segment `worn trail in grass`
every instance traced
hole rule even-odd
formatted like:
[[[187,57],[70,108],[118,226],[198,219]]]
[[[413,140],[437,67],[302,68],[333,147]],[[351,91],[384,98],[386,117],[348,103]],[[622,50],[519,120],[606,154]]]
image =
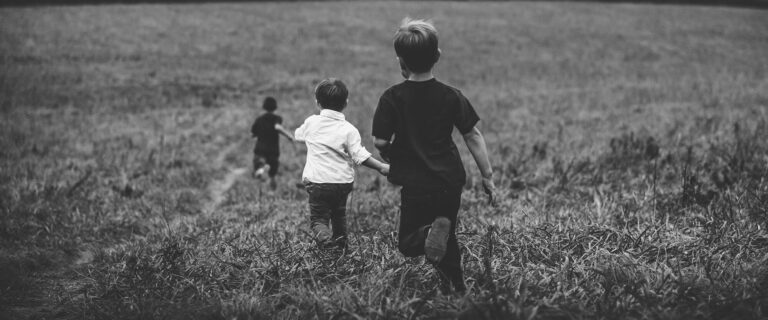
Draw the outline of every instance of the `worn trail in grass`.
[[[43,318],[64,316],[68,313],[61,308],[61,296],[69,297],[68,303],[81,303],[92,284],[89,280],[80,277],[77,271],[81,266],[93,263],[95,256],[123,251],[128,243],[146,240],[144,235],[134,234],[130,238],[112,244],[91,242],[73,249],[60,260],[46,267],[44,272],[30,283],[24,298],[8,306],[8,314],[22,318]],[[249,152],[243,152],[244,141],[236,141],[219,148],[217,155],[208,162],[212,172],[226,172],[221,178],[213,179],[203,190],[203,201],[199,203],[199,210],[194,210],[195,214],[177,214],[163,224],[154,226],[158,232],[177,235],[182,227],[193,230],[197,220],[204,219],[216,219],[215,214],[227,197],[227,193],[249,169],[237,165],[246,161],[241,159]],[[201,121],[198,125],[169,134],[169,139],[185,139],[190,136],[201,133],[204,122]],[[218,115],[215,119],[222,118]]]

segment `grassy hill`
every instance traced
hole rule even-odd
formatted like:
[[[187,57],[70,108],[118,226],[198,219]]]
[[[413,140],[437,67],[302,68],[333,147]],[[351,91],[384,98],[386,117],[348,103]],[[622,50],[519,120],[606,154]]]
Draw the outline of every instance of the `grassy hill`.
[[[462,3],[458,2],[311,2],[0,8],[0,314],[7,318],[156,318],[299,319],[316,318],[606,318],[762,318],[768,307],[768,180],[768,12],[733,8],[549,2]],[[460,146],[471,178],[464,193],[459,231],[470,293],[461,297],[439,295],[433,270],[420,259],[404,259],[395,248],[399,190],[362,167],[347,209],[353,252],[340,256],[316,249],[307,231],[306,193],[298,188],[305,147],[283,143],[280,185],[275,191],[247,175],[252,145],[248,129],[265,95],[276,97],[287,127],[294,128],[314,112],[312,88],[324,76],[344,79],[351,91],[347,117],[360,130],[371,151],[370,118],[382,91],[401,80],[390,41],[395,28],[404,16],[432,18],[440,32],[443,55],[435,72],[440,79],[461,89],[479,111],[503,198],[498,208],[488,207],[476,183],[478,173],[465,148]]]
[[[568,2],[609,3],[607,4],[630,3],[644,4],[667,5],[683,5],[706,6],[736,7],[751,8],[764,8],[768,7],[768,0],[562,0]],[[193,4],[210,3],[216,1],[196,0],[60,0],[56,1],[50,0],[7,0],[0,4],[0,5],[9,6],[35,6],[58,5],[101,5],[124,4]],[[266,0],[229,0],[228,3],[247,3],[270,2],[277,2]],[[497,2],[522,2],[519,0],[490,0]],[[546,2],[552,0],[529,0],[526,2]],[[298,0],[280,0],[279,2],[302,2]],[[473,2],[486,2],[489,0],[463,0]]]

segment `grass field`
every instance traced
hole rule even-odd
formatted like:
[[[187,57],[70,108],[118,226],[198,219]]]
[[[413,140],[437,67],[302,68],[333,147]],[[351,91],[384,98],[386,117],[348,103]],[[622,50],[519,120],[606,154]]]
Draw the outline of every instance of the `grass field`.
[[[313,2],[301,3],[215,4],[0,8],[0,318],[67,319],[456,319],[765,319],[768,312],[768,11],[708,7],[545,2],[481,3]],[[346,117],[363,133],[365,146],[373,150],[369,124],[381,92],[401,80],[391,45],[393,30],[404,16],[432,18],[440,31],[443,56],[436,70],[438,78],[463,90],[480,114],[502,198],[497,208],[488,207],[476,183],[479,175],[464,145],[459,144],[470,176],[463,197],[459,234],[470,292],[465,296],[440,295],[434,272],[422,259],[404,259],[395,247],[399,190],[363,167],[347,209],[353,252],[340,256],[316,249],[307,231],[306,192],[294,187],[300,177],[305,148],[283,142],[280,186],[273,191],[248,176],[252,144],[248,129],[265,95],[276,96],[287,127],[295,128],[313,111],[312,85],[326,76],[340,77],[352,91]]]

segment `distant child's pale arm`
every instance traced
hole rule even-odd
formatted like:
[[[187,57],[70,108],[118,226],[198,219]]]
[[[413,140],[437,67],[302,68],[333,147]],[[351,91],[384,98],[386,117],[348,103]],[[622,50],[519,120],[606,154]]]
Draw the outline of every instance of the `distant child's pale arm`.
[[[482,176],[482,181],[484,190],[490,198],[490,202],[494,205],[496,200],[495,193],[495,186],[493,180],[493,173],[488,154],[486,142],[481,132],[477,127],[473,127],[469,132],[463,135],[463,138],[479,169]]]
[[[280,124],[275,124],[275,128],[278,132],[286,137],[291,141],[293,141],[295,140],[292,134]]]

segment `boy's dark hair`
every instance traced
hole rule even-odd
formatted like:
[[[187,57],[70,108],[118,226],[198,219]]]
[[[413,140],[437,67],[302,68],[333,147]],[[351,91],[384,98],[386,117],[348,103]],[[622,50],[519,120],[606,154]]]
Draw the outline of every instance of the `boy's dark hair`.
[[[422,73],[430,71],[439,58],[438,42],[437,31],[430,21],[422,20],[414,20],[409,18],[405,18],[394,36],[394,48],[398,57],[400,57],[410,71],[417,73]]]
[[[315,90],[315,97],[317,101],[323,109],[329,109],[337,111],[341,111],[346,107],[348,95],[348,91],[346,85],[341,80],[334,78],[329,78],[321,81],[317,86]]]
[[[262,108],[267,111],[270,112],[272,112],[276,110],[277,108],[277,103],[275,98],[271,97],[266,97],[263,102],[263,104]]]

